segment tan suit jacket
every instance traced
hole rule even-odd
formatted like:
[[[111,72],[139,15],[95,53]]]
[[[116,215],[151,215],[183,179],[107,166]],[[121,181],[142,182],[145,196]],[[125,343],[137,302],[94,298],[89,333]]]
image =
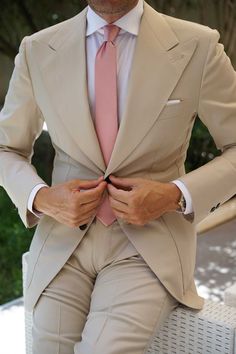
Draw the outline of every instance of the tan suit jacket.
[[[27,201],[32,188],[42,181],[30,163],[34,141],[40,133],[45,119],[56,152],[52,180],[55,185],[75,178],[93,179],[103,174],[107,177],[110,173],[123,177],[141,177],[166,182],[178,178],[185,183],[192,196],[194,213],[188,220],[179,213],[170,212],[142,227],[126,224],[122,220],[118,220],[122,229],[153,271],[172,295],[182,303],[192,308],[201,309],[204,300],[197,294],[193,278],[195,264],[196,242],[195,226],[217,206],[236,194],[236,75],[222,45],[218,43],[219,33],[207,27],[163,15],[154,11],[146,2],[136,46],[127,96],[127,102],[110,162],[106,169],[101,153],[90,113],[87,94],[85,45],[86,9],[71,19],[24,38],[15,61],[15,68],[0,119],[0,183],[6,190],[18,209],[23,222],[28,228],[39,223],[31,243],[26,298],[26,306],[28,310],[32,309],[43,290],[63,266],[86,232],[78,228],[72,229],[47,216],[39,220],[27,211]],[[195,171],[185,174],[184,164],[192,128],[197,112],[209,129],[222,155]],[[165,105],[169,99],[181,99],[181,104]]]

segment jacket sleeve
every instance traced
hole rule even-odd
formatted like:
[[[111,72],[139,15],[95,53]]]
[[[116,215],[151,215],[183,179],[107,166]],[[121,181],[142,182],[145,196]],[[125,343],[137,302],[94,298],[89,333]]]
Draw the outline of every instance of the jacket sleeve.
[[[223,203],[236,194],[236,73],[233,68],[229,59],[224,50],[224,46],[219,43],[219,33],[215,30],[211,30],[208,51],[203,72],[199,99],[198,114],[200,118],[207,127],[216,144],[217,148],[221,150],[222,154],[203,166],[179,178],[186,186],[191,194],[193,205],[194,215],[192,221],[197,224],[206,217],[209,213],[214,211]]]
[[[30,193],[35,185],[44,182],[38,175],[31,163],[34,143],[37,138],[41,133],[43,128],[43,118],[35,100],[26,57],[26,50],[28,37],[25,37],[20,46],[19,52],[15,59],[15,67],[12,75],[2,111],[0,113],[0,185],[4,187],[12,201],[18,209],[19,214],[23,222],[26,227],[32,227],[38,223],[38,218],[27,210],[27,203]]]

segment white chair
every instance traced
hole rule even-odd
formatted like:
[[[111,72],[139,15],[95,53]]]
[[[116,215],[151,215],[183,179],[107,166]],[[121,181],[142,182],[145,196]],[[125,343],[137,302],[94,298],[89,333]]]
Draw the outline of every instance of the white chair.
[[[235,333],[236,327],[236,308],[207,300],[205,303],[204,308],[200,311],[191,310],[181,305],[173,311],[169,317],[155,336],[147,352],[149,354],[236,354],[236,337]],[[25,312],[26,354],[32,354],[32,314],[26,311]],[[236,291],[235,286],[226,291],[225,296],[225,301],[229,301],[229,304],[236,305]],[[24,288],[26,278],[28,253],[23,254],[23,280]]]
[[[32,354],[32,313],[25,310],[25,338],[26,350],[26,354]],[[27,252],[23,254],[22,258],[22,262],[23,280],[23,297],[25,293],[26,277],[27,273],[28,257],[29,252]]]

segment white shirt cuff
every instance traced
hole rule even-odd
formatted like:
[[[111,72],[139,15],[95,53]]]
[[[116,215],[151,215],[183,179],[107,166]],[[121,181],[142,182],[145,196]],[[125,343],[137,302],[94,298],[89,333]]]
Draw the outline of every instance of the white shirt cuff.
[[[176,180],[172,181],[181,191],[185,199],[186,203],[186,208],[184,212],[185,216],[187,214],[193,213],[193,209],[192,200],[191,196],[187,188],[183,182],[179,180]]]
[[[43,213],[38,212],[37,210],[33,209],[33,203],[36,195],[39,190],[44,187],[49,187],[45,184],[39,184],[35,186],[31,192],[29,198],[28,197],[28,202],[27,206],[28,210],[32,213],[37,217],[39,218],[43,216]]]

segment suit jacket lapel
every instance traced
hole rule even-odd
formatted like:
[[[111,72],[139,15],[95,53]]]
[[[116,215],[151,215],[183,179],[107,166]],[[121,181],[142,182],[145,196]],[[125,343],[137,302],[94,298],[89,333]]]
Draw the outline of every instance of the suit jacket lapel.
[[[90,112],[88,100],[85,41],[87,8],[69,21],[67,28],[57,31],[47,44],[35,40],[33,44],[39,67],[42,73],[43,80],[53,106],[66,130],[76,142],[81,150],[94,164],[94,171],[100,170],[106,177],[110,174],[115,172],[141,141],[158,118],[167,101],[193,54],[198,41],[194,39],[186,43],[179,43],[178,39],[162,15],[158,13],[145,3],[144,12],[141,22],[139,35],[138,35],[131,73],[126,106],[121,122],[117,138],[109,164],[106,168]]]
[[[57,32],[51,39],[47,45],[35,42],[34,45],[41,47],[37,54],[39,66],[42,72],[44,83],[54,107],[64,126],[65,132],[69,132],[71,138],[75,140],[82,152],[103,172],[105,171],[105,165],[90,112],[88,99],[85,40],[86,26],[86,17],[87,9],[86,9],[72,19],[67,28]],[[40,58],[45,54],[42,50],[42,44],[47,52],[40,62]]]
[[[104,177],[115,172],[124,161],[132,152],[151,128],[158,118],[168,99],[171,93],[174,89],[185,68],[193,54],[197,44],[197,40],[193,38],[190,42],[180,44],[176,36],[162,15],[154,11],[150,6],[145,3],[144,13],[141,22],[134,55],[127,98],[127,105],[120,126],[113,152]]]

